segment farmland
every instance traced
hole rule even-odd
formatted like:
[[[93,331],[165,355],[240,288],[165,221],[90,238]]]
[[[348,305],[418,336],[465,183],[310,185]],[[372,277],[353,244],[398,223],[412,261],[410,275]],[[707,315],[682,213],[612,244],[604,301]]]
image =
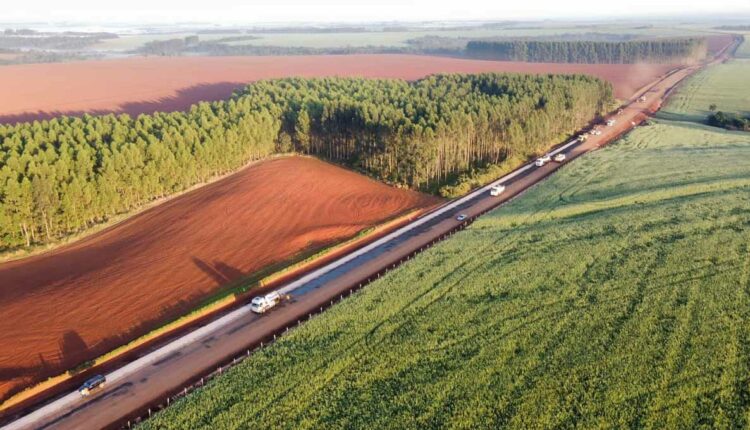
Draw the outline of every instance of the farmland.
[[[327,32],[293,31],[285,32],[281,31],[267,32],[238,29],[236,35],[244,35],[255,36],[253,40],[231,41],[226,43],[233,45],[251,45],[285,47],[328,48],[361,47],[375,46],[401,48],[408,46],[408,41],[422,37],[475,38],[524,37],[553,37],[561,35],[579,35],[584,38],[589,33],[612,34],[625,34],[640,37],[690,36],[696,34],[696,30],[666,27],[637,28],[632,25],[594,25],[562,26],[558,24],[526,26],[456,28],[448,26],[443,28],[365,29],[365,31],[345,31]],[[187,37],[195,34],[203,41],[217,40],[226,37],[226,34],[208,34],[196,32],[183,31],[158,34],[122,35],[117,39],[104,40],[92,48],[102,51],[124,51],[136,49],[148,42]]]
[[[144,428],[234,428],[238,427],[349,428],[406,428],[655,427],[678,428],[746,426],[748,413],[747,378],[750,350],[750,134],[729,132],[693,123],[658,120],[631,133],[616,144],[579,159],[511,203],[478,220],[468,229],[427,251],[296,330],[145,423]]]
[[[347,76],[393,78],[412,80],[436,73],[516,72],[521,73],[587,73],[609,81],[614,85],[616,98],[625,98],[670,69],[670,65],[607,65],[524,63],[484,61],[409,55],[349,55],[343,56],[247,57],[212,57],[138,58],[53,64],[6,66],[0,68],[0,124],[49,118],[61,114],[74,115],[104,113],[127,113],[133,115],[158,111],[182,110],[197,102],[224,99],[248,83],[256,80],[294,76],[310,77],[329,76]]]
[[[389,187],[357,174],[311,158],[287,157],[258,163],[228,177],[163,203],[108,229],[55,251],[0,265],[0,305],[4,313],[0,325],[0,399],[17,389],[65,371],[113,349],[193,309],[199,304],[262,270],[302,258],[400,214],[434,205],[439,199]]]
[[[726,112],[750,113],[750,78],[750,59],[736,59],[700,72],[675,94],[670,104],[659,113],[660,117],[668,119],[683,119],[702,122],[710,113],[709,108],[710,104],[716,104],[718,110]],[[747,46],[747,42],[740,46]]]

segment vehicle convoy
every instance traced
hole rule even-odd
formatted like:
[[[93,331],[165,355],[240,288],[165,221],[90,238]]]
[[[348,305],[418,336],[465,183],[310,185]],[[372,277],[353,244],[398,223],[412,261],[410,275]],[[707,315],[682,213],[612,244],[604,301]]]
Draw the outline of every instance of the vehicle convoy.
[[[506,187],[503,185],[496,185],[491,187],[490,191],[490,195],[493,196],[498,196],[505,191]]]
[[[104,388],[106,380],[105,376],[100,374],[92,377],[85,381],[83,385],[77,390],[82,397],[86,397],[90,395],[93,390]]]
[[[282,295],[275,291],[270,293],[263,296],[257,296],[252,299],[250,308],[253,313],[262,314],[266,312],[279,304],[284,300],[290,300],[292,296],[288,295]]]

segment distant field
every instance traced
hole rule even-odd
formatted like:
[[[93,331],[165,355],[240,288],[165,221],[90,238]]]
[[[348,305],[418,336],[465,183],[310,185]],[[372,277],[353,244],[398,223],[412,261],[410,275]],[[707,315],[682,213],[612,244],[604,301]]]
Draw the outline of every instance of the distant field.
[[[181,32],[177,33],[148,34],[136,35],[122,35],[116,39],[110,39],[104,40],[92,46],[92,50],[107,51],[130,51],[138,48],[149,42],[180,38],[184,38],[188,36],[196,35],[196,32]],[[223,34],[199,34],[200,40],[209,41],[226,37],[229,35]]]
[[[637,29],[630,27],[598,27],[577,26],[573,27],[557,27],[526,29],[522,28],[494,29],[442,30],[391,32],[339,33],[304,34],[298,33],[278,33],[270,34],[258,33],[254,35],[260,39],[238,42],[233,42],[229,44],[244,44],[272,46],[324,48],[374,46],[391,46],[400,47],[407,46],[406,41],[426,36],[435,36],[455,38],[459,37],[470,38],[551,36],[561,34],[576,34],[593,32],[604,33],[621,33],[648,36],[661,36],[688,35],[695,34],[677,29]]]
[[[480,219],[468,229],[424,253],[341,304],[333,307],[146,423],[143,428],[477,428],[697,428],[747,427],[750,405],[747,389],[750,358],[750,135],[684,122],[659,121],[639,128],[614,145],[580,158],[508,205]]]
[[[736,59],[724,64],[712,67],[699,73],[692,78],[674,94],[668,106],[659,113],[659,117],[667,119],[683,119],[702,122],[710,113],[709,108],[710,104],[716,104],[718,110],[729,112],[750,112],[750,60]]]
[[[614,85],[616,98],[627,98],[636,90],[670,69],[670,65],[607,65],[524,63],[471,60],[429,56],[403,55],[322,55],[318,56],[256,57],[158,57],[78,62],[59,64],[38,64],[0,67],[0,123],[9,123],[54,117],[61,114],[78,115],[85,113],[123,113],[136,114],[186,109],[194,103],[228,98],[234,91],[255,80],[295,76],[307,77],[346,76],[415,79],[437,73],[517,72],[522,73],[569,73],[590,74],[609,81]]]
[[[549,36],[561,34],[576,34],[593,32],[600,33],[612,33],[640,35],[645,37],[682,36],[697,35],[696,30],[662,27],[635,28],[631,26],[608,25],[582,25],[578,26],[542,26],[534,28],[499,28],[493,29],[479,28],[458,30],[454,29],[441,30],[437,29],[423,30],[315,33],[246,33],[260,38],[256,40],[228,42],[232,45],[250,44],[268,46],[326,48],[376,46],[405,47],[407,40],[427,36],[480,38],[495,37],[522,37]],[[141,47],[147,42],[185,37],[197,34],[205,42],[239,34],[198,34],[194,32],[180,32],[142,35],[122,35],[119,39],[106,40],[92,47],[97,50],[127,51]]]

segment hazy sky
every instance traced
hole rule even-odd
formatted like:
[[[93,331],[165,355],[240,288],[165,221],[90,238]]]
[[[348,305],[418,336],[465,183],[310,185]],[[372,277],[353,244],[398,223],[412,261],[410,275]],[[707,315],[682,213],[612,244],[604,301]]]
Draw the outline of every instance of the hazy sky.
[[[626,1],[608,0],[323,0],[319,1],[287,0],[126,0],[119,1],[95,0],[7,0],[0,17],[0,21],[78,21],[121,22],[134,21],[157,22],[193,21],[226,23],[279,22],[327,22],[451,20],[486,20],[564,18],[592,18],[608,16],[642,16],[665,15],[670,13],[687,14],[750,14],[750,0],[630,0]]]

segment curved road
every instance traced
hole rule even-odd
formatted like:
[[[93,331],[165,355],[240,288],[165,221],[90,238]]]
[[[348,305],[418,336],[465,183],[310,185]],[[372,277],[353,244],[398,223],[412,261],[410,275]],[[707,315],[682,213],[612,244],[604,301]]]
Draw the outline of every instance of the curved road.
[[[279,290],[294,296],[292,300],[262,316],[251,313],[248,306],[243,306],[171,342],[108,374],[106,387],[87,398],[82,398],[75,392],[65,395],[10,423],[5,429],[96,429],[122,425],[135,412],[142,412],[150,405],[157,404],[169,394],[179,391],[199,375],[203,375],[258,344],[272,334],[305,317],[370,277],[395,264],[462,225],[455,218],[459,213],[468,215],[467,222],[517,195],[554,172],[561,165],[553,162],[540,168],[530,163],[490,184],[444,206],[368,245],[284,286]],[[652,111],[659,108],[662,100],[672,87],[700,67],[696,66],[675,70],[643,91],[647,98],[645,102],[631,101],[619,115],[611,116],[617,121],[614,127],[601,127],[602,135],[592,136],[584,143],[572,141],[557,148],[551,154],[564,153],[570,160],[609,142],[641,121]],[[507,190],[498,197],[489,196],[489,188],[496,184],[505,184]]]

